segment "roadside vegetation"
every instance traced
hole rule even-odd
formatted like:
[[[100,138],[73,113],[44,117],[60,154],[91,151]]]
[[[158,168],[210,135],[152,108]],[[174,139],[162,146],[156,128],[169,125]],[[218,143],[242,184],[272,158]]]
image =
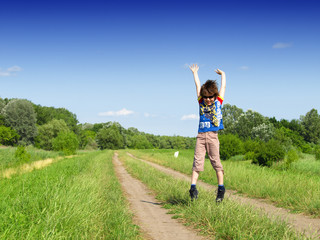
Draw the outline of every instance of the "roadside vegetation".
[[[50,158],[55,158],[61,156],[63,156],[63,152],[47,151],[30,146],[26,147],[21,146],[23,147],[19,149],[22,149],[19,151],[17,147],[12,147],[0,148],[0,171],[8,168],[12,168],[17,167],[25,163],[30,163],[36,161],[45,159]]]
[[[57,108],[38,105],[24,99],[0,99],[0,145],[11,146],[30,146],[49,151],[60,151],[67,155],[73,155],[77,150],[118,149],[194,149],[196,137],[170,136],[159,136],[138,131],[138,129],[131,127],[126,129],[116,122],[97,123],[93,124],[85,123],[80,125],[75,114],[64,108]],[[257,165],[271,167],[274,163],[284,162],[282,168],[290,168],[292,163],[296,161],[301,153],[313,154],[318,161],[320,157],[320,116],[316,109],[312,109],[300,118],[289,121],[284,119],[278,120],[274,118],[265,117],[259,113],[251,110],[244,111],[234,105],[224,104],[222,109],[223,115],[223,121],[225,129],[219,132],[221,158],[225,160],[238,155],[244,155],[244,159],[250,160]]]
[[[124,162],[129,172],[134,176],[143,182],[156,193],[157,198],[164,204],[165,208],[170,209],[170,213],[174,214],[174,218],[180,218],[186,225],[190,225],[198,229],[204,234],[210,237],[214,237],[217,239],[303,239],[303,237],[295,232],[283,222],[277,219],[271,220],[260,212],[249,207],[244,206],[230,200],[226,199],[222,205],[215,205],[215,194],[200,188],[201,196],[197,201],[191,202],[187,190],[190,187],[188,182],[175,179],[160,171],[155,169],[147,164],[129,157],[123,150],[119,155],[120,160]]]
[[[138,227],[132,223],[132,215],[128,210],[128,205],[122,193],[120,184],[114,173],[112,162],[113,151],[105,151],[88,153],[69,159],[62,160],[41,170],[14,176],[10,179],[0,179],[0,239],[140,239]]]
[[[225,182],[226,188],[232,189],[251,197],[262,198],[267,199],[276,205],[286,208],[295,212],[302,212],[316,217],[320,217],[320,162],[315,160],[313,155],[304,155],[304,157],[295,162],[291,168],[284,170],[275,168],[262,167],[253,164],[249,161],[223,161],[223,165],[225,170]],[[168,167],[186,174],[190,174],[191,172],[193,157],[193,151],[189,150],[179,151],[179,158],[174,158],[174,150],[128,150],[135,156]],[[205,161],[205,171],[201,173],[199,179],[210,184],[217,184],[215,175],[209,161]]]

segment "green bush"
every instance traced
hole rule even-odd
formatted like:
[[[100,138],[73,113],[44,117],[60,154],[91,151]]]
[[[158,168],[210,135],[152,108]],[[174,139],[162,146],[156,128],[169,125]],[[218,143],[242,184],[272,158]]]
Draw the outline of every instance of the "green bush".
[[[256,155],[255,152],[251,151],[250,152],[246,152],[244,158],[246,160],[252,160],[256,159]]]
[[[257,150],[255,159],[253,159],[252,163],[261,165],[262,166],[266,166],[270,167],[275,162],[277,162],[284,159],[285,155],[285,151],[284,149],[279,142],[273,139],[272,139],[266,143],[261,142],[260,146]]]
[[[262,141],[257,140],[253,140],[250,138],[246,140],[243,143],[243,148],[245,153],[250,152],[255,152],[258,147],[259,149],[260,143]]]
[[[239,137],[238,137],[235,135],[229,134],[225,134],[227,135],[219,135],[220,147],[220,155],[221,159],[226,160],[233,156],[238,155],[243,153],[243,144]]]
[[[20,137],[15,130],[10,128],[11,127],[0,126],[0,144],[7,145],[11,145],[11,146],[15,145]]]
[[[312,150],[312,146],[308,143],[306,143],[302,145],[301,148],[301,149],[303,153],[312,154],[313,148]]]
[[[228,160],[233,161],[242,161],[246,160],[244,155],[236,155],[234,156],[233,156]]]
[[[289,168],[293,162],[298,161],[299,157],[297,150],[296,150],[293,148],[289,150],[287,154],[286,160],[285,161],[287,168]]]
[[[70,155],[75,154],[75,153],[79,146],[79,142],[77,136],[72,132],[60,132],[57,137],[53,139],[53,149],[56,151],[61,151],[66,155]]]
[[[70,131],[65,121],[61,119],[60,120],[54,119],[44,125],[38,126],[38,134],[36,138],[35,139],[35,146],[42,149],[47,150],[53,150],[53,139],[57,137],[60,132],[68,132]]]
[[[24,146],[20,145],[21,146],[18,146],[15,152],[15,158],[17,158],[20,162],[25,163],[26,163],[30,162],[31,156],[26,150]]]
[[[320,160],[320,145],[316,145],[316,147],[314,149],[315,158],[316,160]]]

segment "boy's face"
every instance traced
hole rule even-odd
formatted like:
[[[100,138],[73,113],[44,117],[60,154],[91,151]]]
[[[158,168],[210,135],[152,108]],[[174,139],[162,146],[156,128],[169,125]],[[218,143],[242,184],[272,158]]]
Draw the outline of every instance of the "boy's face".
[[[214,96],[202,96],[206,105],[210,105],[209,106],[213,104],[215,100]]]

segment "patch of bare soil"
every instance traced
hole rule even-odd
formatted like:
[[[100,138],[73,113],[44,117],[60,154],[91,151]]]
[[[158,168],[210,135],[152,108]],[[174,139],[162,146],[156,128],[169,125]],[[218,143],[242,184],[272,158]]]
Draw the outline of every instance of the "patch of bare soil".
[[[161,207],[160,202],[156,200],[149,190],[138,180],[132,177],[126,170],[122,164],[118,159],[118,155],[116,153],[113,158],[113,162],[117,176],[127,197],[134,215],[136,224],[140,226],[146,239],[159,239],[163,240],[167,239],[184,240],[191,240],[206,239],[200,236],[194,231],[181,224],[177,219],[172,219],[171,215],[167,214],[167,210]]]
[[[292,227],[298,231],[304,233],[308,237],[316,239],[320,239],[320,218],[315,219],[305,215],[301,214],[297,214],[291,213],[286,209],[280,208],[273,205],[267,202],[266,200],[249,198],[237,195],[237,192],[232,190],[227,190],[225,197],[251,206],[262,211],[264,213],[265,213],[271,218],[279,217],[280,219],[289,223]],[[188,181],[190,181],[191,177],[176,171],[142,159],[140,159],[129,153],[126,153],[131,157],[139,160],[149,164],[157,169],[162,171],[174,177]],[[216,187],[212,185],[205,183],[199,180],[197,184],[206,189],[215,191]]]

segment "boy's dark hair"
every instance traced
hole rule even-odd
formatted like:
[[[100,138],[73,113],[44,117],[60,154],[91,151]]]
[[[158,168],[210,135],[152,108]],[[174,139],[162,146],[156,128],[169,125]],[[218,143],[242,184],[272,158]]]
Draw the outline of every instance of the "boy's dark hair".
[[[218,86],[217,87],[217,82],[212,80],[207,80],[201,87],[200,91],[200,95],[203,97],[204,96],[214,96],[215,100],[219,95]]]

